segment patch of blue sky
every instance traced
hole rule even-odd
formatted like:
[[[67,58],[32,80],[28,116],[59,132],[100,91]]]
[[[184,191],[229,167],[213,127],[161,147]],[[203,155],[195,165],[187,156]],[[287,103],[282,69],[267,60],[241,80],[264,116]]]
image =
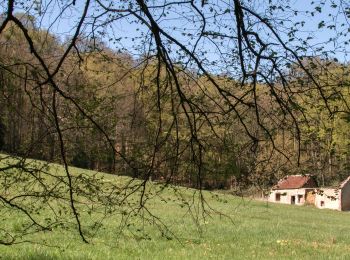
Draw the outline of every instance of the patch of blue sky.
[[[255,12],[268,19],[277,31],[285,44],[303,56],[323,56],[327,55],[342,62],[348,62],[350,50],[349,43],[349,18],[344,15],[344,7],[339,4],[335,7],[333,2],[342,2],[339,0],[335,1],[325,0],[325,4],[321,4],[307,0],[282,1],[278,0],[254,0],[250,1],[242,1],[243,5],[254,7]],[[206,67],[213,71],[227,73],[233,73],[238,67],[238,57],[235,53],[237,44],[235,38],[234,5],[232,0],[225,1],[216,0],[208,2],[203,8],[200,0],[193,3],[206,15],[206,22],[204,30],[202,18],[190,4],[181,4],[168,6],[164,8],[157,8],[157,6],[171,1],[148,1],[153,16],[163,30],[196,54]],[[150,31],[146,25],[141,23],[132,15],[125,12],[111,12],[105,13],[96,1],[91,1],[87,17],[81,31],[83,36],[101,39],[109,48],[126,52],[135,57],[142,56],[146,52],[155,50]],[[35,1],[27,1],[25,5],[16,4],[15,12],[26,12],[36,17],[39,26],[48,30],[64,41],[74,34],[86,1],[76,0],[76,5],[72,6],[72,1],[54,0],[37,0]],[[181,59],[185,63],[184,52],[175,44],[165,37],[161,37],[175,61]],[[278,42],[268,28],[260,23],[254,23],[250,29],[258,32],[265,41]],[[100,1],[107,6],[121,10],[136,7],[130,5],[132,1],[107,1]],[[290,8],[280,9],[279,3],[290,6]],[[2,13],[7,9],[3,2],[0,6]],[[295,28],[294,36],[287,34]],[[250,22],[254,22],[253,18],[248,18]],[[277,53],[281,46],[275,48]],[[202,37],[203,30],[206,35]],[[227,63],[233,65],[228,67]]]

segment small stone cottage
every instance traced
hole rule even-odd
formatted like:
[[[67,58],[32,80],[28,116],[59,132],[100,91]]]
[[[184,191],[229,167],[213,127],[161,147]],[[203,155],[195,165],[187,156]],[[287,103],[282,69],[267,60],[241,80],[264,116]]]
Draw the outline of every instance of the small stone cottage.
[[[286,204],[290,204],[303,205],[307,202],[313,204],[314,202],[314,197],[312,195],[317,187],[317,184],[314,178],[310,175],[291,175],[285,177],[278,182],[272,189],[268,197],[268,201]]]
[[[325,208],[343,211],[350,210],[350,176],[336,187],[325,187],[319,188],[313,176],[309,175],[291,175],[283,178],[272,188],[267,201],[279,203],[301,205],[308,204],[312,204],[319,208]]]
[[[315,198],[315,206],[319,208],[325,208],[338,210],[342,211],[346,211],[350,210],[350,175],[348,178],[341,183],[336,187],[332,187],[320,188],[316,189]]]

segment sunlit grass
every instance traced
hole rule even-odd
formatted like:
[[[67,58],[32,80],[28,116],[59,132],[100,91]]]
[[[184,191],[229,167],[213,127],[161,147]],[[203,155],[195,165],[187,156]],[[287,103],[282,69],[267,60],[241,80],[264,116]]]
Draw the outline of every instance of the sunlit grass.
[[[311,207],[270,204],[245,198],[241,198],[226,194],[204,192],[205,198],[211,207],[220,212],[226,214],[229,218],[212,212],[204,218],[201,213],[197,214],[194,207],[192,214],[177,194],[181,193],[185,201],[190,201],[195,191],[191,189],[180,188],[176,191],[171,187],[165,188],[160,196],[156,196],[156,191],[162,187],[154,183],[148,186],[150,200],[147,205],[151,212],[162,219],[170,231],[163,231],[137,217],[131,217],[125,227],[120,230],[121,215],[115,214],[103,220],[100,228],[96,229],[84,214],[82,214],[83,229],[88,234],[89,244],[83,243],[78,234],[74,230],[57,227],[52,230],[33,234],[23,238],[26,242],[11,246],[0,246],[0,259],[206,259],[210,258],[217,259],[289,259],[346,259],[350,254],[350,213],[327,210],[321,210]],[[0,228],[12,226],[14,230],[20,228],[24,219],[24,215],[14,215],[9,221],[3,222],[5,212],[1,212]],[[107,175],[104,181],[124,184],[129,178]],[[72,168],[73,175],[83,172],[88,175],[95,172]],[[58,174],[62,171],[61,166],[51,165],[50,169]],[[138,201],[136,195],[133,200]],[[85,211],[84,207],[78,210]]]

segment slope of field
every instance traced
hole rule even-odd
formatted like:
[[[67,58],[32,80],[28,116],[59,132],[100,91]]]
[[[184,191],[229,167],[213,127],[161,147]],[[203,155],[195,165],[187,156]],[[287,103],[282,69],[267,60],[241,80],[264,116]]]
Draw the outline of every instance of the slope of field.
[[[231,195],[207,192],[203,193],[206,200],[212,208],[227,215],[228,217],[212,212],[204,218],[200,212],[196,212],[198,204],[196,200],[191,212],[188,207],[179,202],[179,196],[189,201],[199,193],[193,189],[168,187],[148,202],[148,209],[162,220],[168,227],[169,231],[160,230],[157,226],[144,221],[138,217],[130,217],[126,226],[120,230],[120,225],[122,217],[117,214],[110,216],[102,221],[99,229],[90,228],[88,224],[84,225],[84,230],[89,236],[89,245],[82,242],[77,232],[73,230],[57,227],[50,231],[41,232],[27,235],[23,238],[23,243],[10,246],[0,245],[0,259],[206,259],[210,258],[217,259],[323,259],[350,258],[350,214],[346,212],[339,212],[327,210],[320,210],[312,207],[269,204],[244,198],[235,197]],[[15,229],[22,224],[25,218],[24,214],[15,214],[10,218],[6,217],[6,208],[0,203],[0,229],[11,227]],[[129,178],[109,176],[105,180],[109,182],[127,182]],[[160,189],[158,184],[150,184],[148,188],[150,196]],[[72,168],[73,175],[83,171],[86,176],[93,175],[93,172],[80,169]],[[53,166],[56,174],[64,169],[60,166]],[[136,201],[139,194],[134,194]],[[82,215],[83,224],[85,219]]]

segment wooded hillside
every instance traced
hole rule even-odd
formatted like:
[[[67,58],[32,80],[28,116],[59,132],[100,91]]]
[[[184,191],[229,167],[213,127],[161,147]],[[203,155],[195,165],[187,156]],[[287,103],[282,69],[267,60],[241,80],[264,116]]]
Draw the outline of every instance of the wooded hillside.
[[[126,53],[106,47],[102,40],[95,42],[77,39],[74,49],[61,61],[68,42],[62,41],[57,36],[35,26],[35,18],[17,13],[18,18],[26,27],[27,36],[13,21],[7,24],[0,36],[0,140],[1,150],[5,153],[55,162],[61,162],[60,135],[64,144],[64,153],[70,165],[145,179],[164,181],[199,188],[239,189],[254,186],[266,189],[282,176],[290,174],[314,174],[321,184],[333,184],[349,176],[350,162],[350,69],[349,65],[319,57],[300,58],[305,69],[295,66],[289,67],[282,78],[276,78],[273,82],[260,80],[256,82],[250,80],[243,82],[228,75],[210,73],[206,75],[200,74],[181,64],[172,66],[177,77],[172,76],[167,64],[158,57],[151,55],[142,59],[136,59]],[[33,53],[26,37],[30,37],[33,47],[49,70],[61,65],[53,79],[60,87],[59,91],[51,87],[45,69]],[[60,134],[56,129],[59,120]],[[320,88],[327,102],[320,93]]]

